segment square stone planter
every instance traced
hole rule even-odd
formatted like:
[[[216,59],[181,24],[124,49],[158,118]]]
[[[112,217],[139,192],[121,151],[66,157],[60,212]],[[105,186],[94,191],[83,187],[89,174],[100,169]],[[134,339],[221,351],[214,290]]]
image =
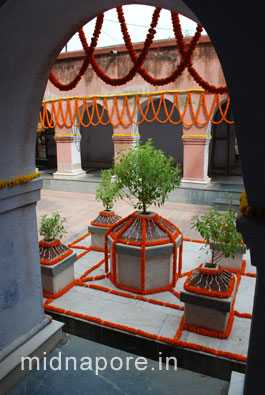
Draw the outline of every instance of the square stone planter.
[[[113,224],[117,223],[121,218],[121,217],[115,214],[114,211],[109,211],[105,210],[100,212],[95,220],[91,221],[90,225],[88,226],[88,230],[91,234],[91,246],[100,249],[104,250],[104,246],[105,234]]]
[[[104,250],[104,237],[109,228],[108,227],[104,227],[93,225],[90,224],[88,227],[88,232],[92,233],[91,234],[91,246],[100,249]]]
[[[198,295],[184,290],[180,292],[180,299],[184,304],[184,324],[190,326],[194,326],[199,328],[203,328],[219,332],[225,332],[231,310],[232,300],[232,296],[226,299],[221,299],[204,295]]]
[[[184,304],[184,326],[191,327],[195,327],[201,329],[206,329],[223,333],[226,331],[227,325],[229,319],[235,288],[235,276],[231,273],[223,269],[221,265],[216,265],[216,267],[211,267],[207,264],[203,264],[193,271],[187,278],[184,284],[184,289],[180,293],[180,299]]]
[[[77,259],[76,253],[72,253],[72,254],[65,258],[59,262],[52,265],[45,265],[41,264],[41,276],[43,292],[45,293],[54,295],[58,293],[74,281],[74,263]]]
[[[74,263],[77,259],[76,255],[70,248],[63,244],[62,244],[60,240],[54,240],[50,241],[40,240],[39,243],[40,260],[41,268],[41,275],[43,292],[46,294],[54,295],[60,292],[74,281]]]

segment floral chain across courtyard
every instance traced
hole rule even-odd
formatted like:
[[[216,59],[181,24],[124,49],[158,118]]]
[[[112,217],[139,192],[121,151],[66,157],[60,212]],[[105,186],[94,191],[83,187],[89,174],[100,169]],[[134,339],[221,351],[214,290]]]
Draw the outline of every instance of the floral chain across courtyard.
[[[215,124],[219,124],[224,121],[229,124],[233,124],[235,122],[227,118],[228,111],[230,107],[230,98],[228,97],[224,110],[222,104],[223,104],[219,93],[211,94],[207,94],[203,89],[192,89],[188,90],[175,90],[146,93],[134,93],[111,95],[102,95],[76,96],[43,101],[43,108],[39,115],[40,121],[39,130],[53,128],[57,126],[70,128],[73,126],[78,127],[81,125],[85,127],[110,124],[115,127],[122,125],[126,127],[132,124],[139,125],[145,121],[150,123],[156,121],[163,123],[169,122],[175,125],[182,123],[185,127],[190,127],[194,125],[203,126],[207,125],[209,121]],[[144,109],[140,99],[148,96],[146,107]],[[215,121],[214,116],[217,109],[220,111],[220,119]],[[166,117],[162,120],[159,116],[161,109],[164,109]],[[154,96],[159,98],[158,107],[154,105]],[[171,110],[167,108],[168,98],[171,97]],[[150,108],[154,114],[148,118]],[[107,121],[105,116],[107,113]],[[86,117],[87,121],[83,121]]]
[[[137,56],[128,31],[122,7],[116,7],[117,12],[125,45],[133,65],[125,76],[118,78],[112,78],[105,74],[96,61],[94,55],[95,50],[102,27],[104,18],[104,14],[100,14],[97,18],[93,35],[92,36],[90,46],[88,44],[83,29],[78,29],[79,37],[86,55],[82,65],[78,73],[73,80],[66,84],[60,83],[52,71],[49,78],[53,85],[62,91],[69,91],[76,87],[85,73],[90,63],[97,76],[107,84],[114,86],[120,86],[125,84],[132,80],[138,72],[145,81],[154,86],[163,86],[174,81],[181,76],[183,72],[186,68],[193,79],[206,91],[212,93],[218,93],[222,94],[227,93],[227,86],[217,87],[204,80],[194,68],[191,57],[201,36],[202,27],[198,24],[194,35],[190,42],[188,49],[186,47],[182,31],[178,13],[171,12],[172,25],[177,45],[181,58],[180,64],[176,68],[170,75],[164,78],[154,78],[142,67],[154,39],[156,32],[156,27],[160,16],[161,8],[155,8],[150,26],[141,53]]]

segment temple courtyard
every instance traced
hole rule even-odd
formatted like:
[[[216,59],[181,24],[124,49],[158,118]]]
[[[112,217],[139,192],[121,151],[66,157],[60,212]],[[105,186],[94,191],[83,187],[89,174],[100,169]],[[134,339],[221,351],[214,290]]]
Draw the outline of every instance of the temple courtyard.
[[[95,196],[91,194],[47,190],[42,189],[41,198],[37,205],[37,219],[39,224],[41,215],[58,211],[69,220],[66,225],[67,235],[62,242],[70,247],[77,255],[78,260],[74,263],[75,283],[56,298],[44,298],[45,312],[65,324],[69,344],[77,344],[74,351],[86,355],[86,350],[104,350],[107,354],[116,351],[116,355],[141,355],[151,361],[152,370],[156,370],[159,355],[168,356],[175,356],[178,362],[178,374],[175,378],[176,382],[182,377],[183,393],[192,394],[192,389],[202,385],[200,393],[196,389],[196,394],[210,394],[216,387],[216,393],[226,394],[232,371],[244,373],[247,354],[255,283],[255,269],[251,264],[248,250],[244,255],[242,269],[234,274],[236,283],[229,323],[232,327],[230,335],[226,338],[222,338],[187,330],[183,324],[184,304],[180,300],[180,292],[189,272],[200,264],[205,258],[205,252],[201,251],[202,244],[198,233],[189,226],[193,215],[202,214],[207,211],[207,206],[168,202],[161,208],[151,207],[151,210],[168,219],[182,231],[184,240],[181,272],[176,285],[172,290],[146,295],[139,295],[116,288],[105,274],[104,265],[104,252],[91,247],[91,237],[86,228],[102,208],[100,203],[95,200]],[[123,217],[134,211],[133,207],[123,200],[115,204],[115,212]],[[41,377],[39,372],[31,372],[14,391],[14,393],[23,393],[23,385],[29,385]],[[209,376],[208,386],[203,385],[203,378]],[[120,388],[118,392],[133,393],[129,385],[128,392]],[[152,393],[164,393],[161,390],[157,392],[154,387]],[[57,381],[63,379],[63,375],[56,377]],[[84,345],[78,350],[80,342]],[[164,372],[163,380],[167,378]]]

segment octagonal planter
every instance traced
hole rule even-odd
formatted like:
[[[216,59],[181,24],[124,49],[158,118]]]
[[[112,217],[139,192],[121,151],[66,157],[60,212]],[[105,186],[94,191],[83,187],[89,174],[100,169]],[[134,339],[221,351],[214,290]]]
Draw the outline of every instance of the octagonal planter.
[[[177,266],[180,271],[182,252],[182,235],[178,228],[167,220],[154,213],[149,213],[145,215],[139,212],[135,212],[112,226],[106,234],[106,247],[108,246],[111,252],[110,261],[110,268],[108,265],[108,255],[105,249],[106,272],[109,272],[111,281],[118,287],[132,292],[144,294],[148,293],[159,292],[169,289],[176,284]]]
[[[105,210],[100,212],[99,213],[97,217],[97,218],[92,221],[88,227],[88,230],[91,234],[91,246],[96,248],[103,249],[104,249],[104,238],[105,234],[112,225],[118,222],[121,218],[118,214],[117,216],[114,211]]]

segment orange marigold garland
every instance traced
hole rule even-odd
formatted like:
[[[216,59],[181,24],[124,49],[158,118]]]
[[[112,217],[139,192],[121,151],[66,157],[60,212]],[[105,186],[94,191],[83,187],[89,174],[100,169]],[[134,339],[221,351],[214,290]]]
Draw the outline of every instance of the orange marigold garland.
[[[80,280],[76,280],[56,295],[45,294],[44,296],[49,298],[44,303],[44,308],[48,310],[82,319],[102,325],[126,331],[133,334],[137,334],[145,337],[181,347],[197,350],[238,361],[246,362],[246,357],[241,355],[215,349],[201,345],[180,340],[181,334],[184,328],[183,316],[178,329],[174,338],[163,337],[136,329],[102,320],[102,319],[91,316],[85,315],[53,306],[49,304],[55,299],[59,297],[69,290],[73,285],[81,285]],[[102,291],[126,297],[131,298],[178,309],[178,306],[152,299],[148,299],[143,296],[122,292],[93,284],[89,285],[83,283],[82,285],[85,286]],[[251,315],[247,313],[240,313],[234,309],[233,311],[236,296],[241,278],[241,274],[237,273],[237,282],[232,308],[233,315],[246,318],[251,318]],[[230,316],[228,327],[226,333],[232,328],[232,316]],[[214,334],[210,331],[204,329],[203,334],[212,336]],[[170,291],[179,299],[179,293],[173,290]],[[93,267],[103,264],[103,260]],[[183,306],[179,306],[179,310],[183,310]],[[220,334],[222,339],[225,334]],[[83,274],[88,274],[88,272]]]
[[[91,58],[91,64],[94,70],[98,77],[102,79],[106,84],[113,86],[118,86],[123,85],[127,83],[133,79],[143,64],[147,56],[150,47],[153,41],[156,32],[155,29],[156,25],[157,25],[161,10],[161,8],[156,8],[154,11],[151,24],[143,46],[143,48],[139,56],[130,70],[124,77],[116,78],[112,78],[106,75],[100,68],[93,55]],[[85,52],[86,50],[85,46],[84,48]]]
[[[206,280],[206,285],[204,288],[201,281],[199,281],[199,285],[197,286],[191,284],[192,280],[201,273],[202,276],[199,278],[201,279],[203,275],[209,276],[210,274],[212,277],[212,283],[215,278],[214,276],[217,275],[217,276],[225,272],[224,270],[218,271],[220,270],[213,270],[213,274],[211,270],[204,269],[200,267],[197,269],[193,270],[191,274],[187,278],[184,284],[184,289],[189,292],[196,293],[196,294],[210,296],[220,298],[228,298],[232,293],[234,288],[235,280],[234,276],[233,275],[229,273],[231,277],[229,283],[226,287],[226,291],[221,291],[217,290],[207,289],[207,282]],[[227,279],[225,279],[224,284],[226,283]]]
[[[39,241],[39,245],[43,246],[44,247],[53,247],[57,246],[61,244],[61,241],[58,239],[54,241],[50,242],[47,242],[43,239]]]
[[[173,72],[168,77],[162,78],[154,78],[142,67],[153,41],[156,31],[155,29],[157,25],[161,10],[161,8],[155,8],[150,26],[142,50],[138,57],[134,48],[127,28],[122,7],[116,7],[117,12],[125,45],[133,64],[133,66],[125,76],[118,78],[111,78],[100,68],[94,56],[94,53],[101,30],[103,22],[104,14],[98,15],[90,46],[88,46],[82,27],[79,31],[79,37],[86,55],[80,70],[74,79],[70,83],[64,84],[60,83],[52,72],[49,77],[51,82],[59,89],[65,91],[73,89],[77,85],[90,63],[98,77],[102,79],[107,84],[114,86],[119,86],[125,84],[134,78],[137,72],[141,75],[144,80],[155,86],[161,86],[175,81],[183,72],[186,68],[195,81],[204,89],[209,92],[222,94],[227,92],[227,87],[218,87],[211,85],[203,79],[193,67],[191,57],[201,36],[202,27],[198,24],[194,35],[190,42],[188,50],[186,49],[178,14],[171,11],[171,17],[173,29],[181,57],[181,62]]]
[[[201,36],[202,28],[199,24],[197,25],[196,32],[190,43],[190,46],[188,50],[185,49],[185,42],[183,36],[178,14],[174,12],[171,12],[172,25],[174,31],[175,37],[177,41],[182,60],[184,59],[185,67],[187,67],[190,74],[197,83],[206,91],[212,93],[220,93],[222,94],[228,92],[227,87],[218,87],[211,85],[201,78],[197,72],[192,65],[191,56],[200,37]]]
[[[73,242],[69,244],[68,245],[69,248],[76,248],[75,245],[79,242],[83,240],[88,236],[90,235],[90,232],[86,233],[82,236]]]
[[[67,251],[62,255],[50,261],[49,260],[41,259],[40,258],[40,263],[44,265],[53,265],[60,262],[61,261],[73,253],[73,252],[71,249]]]
[[[70,82],[66,84],[62,84],[62,83],[58,81],[53,72],[50,73],[49,79],[52,83],[55,86],[62,91],[67,91],[71,90],[76,87],[79,82],[86,71],[91,61],[91,58],[95,50],[97,43],[101,30],[103,24],[104,14],[100,14],[97,18],[93,35],[91,41],[90,47],[88,47],[83,29],[82,28],[78,31],[80,40],[82,44],[86,49],[86,56],[80,69],[79,72],[74,79]]]

